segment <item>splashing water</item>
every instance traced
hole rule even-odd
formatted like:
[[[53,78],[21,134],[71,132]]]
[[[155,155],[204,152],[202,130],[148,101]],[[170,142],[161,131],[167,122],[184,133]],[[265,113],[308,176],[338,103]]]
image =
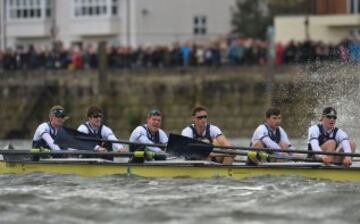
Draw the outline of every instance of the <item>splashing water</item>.
[[[360,86],[359,65],[355,64],[325,63],[318,63],[304,67],[299,75],[295,78],[295,82],[306,96],[312,99],[312,102],[307,104],[308,114],[311,114],[311,119],[309,125],[317,123],[324,107],[331,106],[337,109],[338,115],[337,123],[336,125],[346,131],[351,138],[360,138],[360,124],[357,119],[360,108],[360,93],[359,88]]]

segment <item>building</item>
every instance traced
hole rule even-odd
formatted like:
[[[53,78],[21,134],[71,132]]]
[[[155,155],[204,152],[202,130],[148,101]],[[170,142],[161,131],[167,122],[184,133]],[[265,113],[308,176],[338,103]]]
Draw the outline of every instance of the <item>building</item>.
[[[115,0],[0,0],[0,43],[1,49],[21,45],[50,46],[55,40],[61,40],[66,47],[76,44],[96,43],[103,40],[115,45],[127,45],[136,46],[142,44],[168,44],[178,41],[194,40],[198,41],[211,39],[226,35],[231,31],[231,7],[235,5],[235,0]]]
[[[296,16],[277,16],[274,21],[275,31],[276,29],[275,37],[275,41],[285,43],[289,42],[290,40],[303,41],[306,39],[311,39],[319,42],[319,40],[330,43],[338,43],[344,39],[350,37],[356,37],[360,35],[360,0],[310,0],[308,8],[310,12],[306,15]]]

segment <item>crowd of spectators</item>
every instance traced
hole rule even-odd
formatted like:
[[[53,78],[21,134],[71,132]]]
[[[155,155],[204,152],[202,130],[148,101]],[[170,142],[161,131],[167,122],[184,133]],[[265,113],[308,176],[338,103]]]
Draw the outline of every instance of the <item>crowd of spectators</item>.
[[[213,66],[241,66],[264,65],[267,63],[267,45],[265,41],[250,39],[237,39],[229,41],[217,41],[206,44],[194,44],[189,42],[183,43],[175,43],[171,46],[159,45],[154,46],[150,45],[134,48],[122,46],[107,46],[107,59],[108,67],[112,69],[121,68],[153,68],[180,67]],[[15,49],[0,50],[0,70],[39,69],[97,69],[99,62],[99,57],[98,50],[93,45],[87,45],[83,47],[75,46],[65,49],[62,44],[57,43],[53,49],[38,49],[33,46],[20,46]],[[327,44],[321,41],[309,41],[299,42],[291,41],[285,44],[279,43],[275,44],[273,53],[274,57],[274,63],[279,65],[283,64],[306,63],[320,61],[360,62],[360,41],[347,39],[337,44]]]

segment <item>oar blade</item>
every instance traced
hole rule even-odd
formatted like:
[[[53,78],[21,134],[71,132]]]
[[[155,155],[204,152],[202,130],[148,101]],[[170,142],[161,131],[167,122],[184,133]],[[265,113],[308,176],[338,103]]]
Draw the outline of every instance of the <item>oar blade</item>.
[[[168,143],[166,151],[168,154],[179,157],[184,157],[190,159],[200,159],[198,160],[204,159],[208,157],[213,148],[211,144],[209,144],[190,138],[180,135],[174,134],[170,134]],[[193,145],[195,145],[190,147],[191,143]],[[201,146],[196,146],[196,145],[200,145]]]
[[[101,142],[99,141],[86,141],[77,139],[76,137],[91,137],[91,136],[80,132],[74,129],[66,127],[63,127],[58,130],[57,136],[56,134],[54,141],[55,143],[56,144],[63,148],[71,148],[79,150],[93,150],[96,145],[101,144]]]

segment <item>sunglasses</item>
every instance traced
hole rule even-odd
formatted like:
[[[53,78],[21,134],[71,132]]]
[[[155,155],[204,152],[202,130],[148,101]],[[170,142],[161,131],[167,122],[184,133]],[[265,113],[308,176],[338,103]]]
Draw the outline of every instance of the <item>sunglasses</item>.
[[[337,116],[332,116],[328,115],[330,116],[326,116],[326,118],[331,119],[332,119],[336,120],[337,118]]]
[[[154,109],[150,111],[149,114],[151,116],[161,116],[161,111],[157,109]]]
[[[58,109],[54,111],[53,112],[54,116],[58,118],[65,118],[66,116],[65,111],[62,109]]]
[[[97,115],[93,115],[92,118],[102,118],[104,116],[99,114]]]
[[[203,115],[201,116],[197,116],[196,118],[200,120],[203,119],[207,119],[207,115]]]

